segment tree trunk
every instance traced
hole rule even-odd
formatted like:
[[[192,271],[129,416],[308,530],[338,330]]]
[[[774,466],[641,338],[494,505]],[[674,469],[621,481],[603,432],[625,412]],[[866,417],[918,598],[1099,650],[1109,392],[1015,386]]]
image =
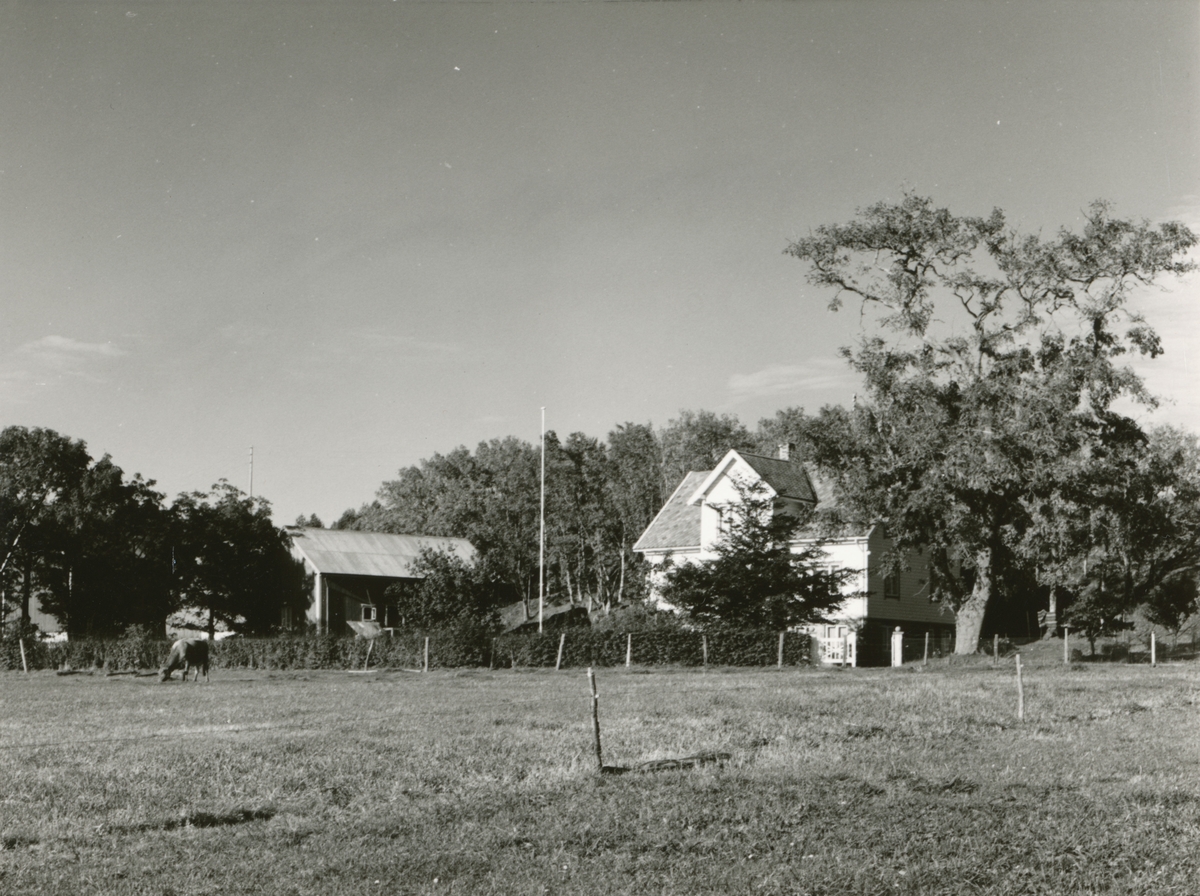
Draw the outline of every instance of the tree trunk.
[[[619,553],[620,557],[620,575],[617,593],[616,603],[620,605],[623,599],[623,592],[625,580],[626,564],[626,559],[623,545]],[[606,611],[608,606],[606,602]]]
[[[31,603],[32,567],[32,560],[27,558],[24,566],[21,595],[21,622],[27,626],[31,620],[31,613],[30,609]]]
[[[972,592],[966,601],[958,610],[956,616],[956,634],[955,655],[970,655],[976,653],[986,611],[992,592],[992,571],[990,566],[991,554],[990,549],[984,549],[976,554],[976,578]]]

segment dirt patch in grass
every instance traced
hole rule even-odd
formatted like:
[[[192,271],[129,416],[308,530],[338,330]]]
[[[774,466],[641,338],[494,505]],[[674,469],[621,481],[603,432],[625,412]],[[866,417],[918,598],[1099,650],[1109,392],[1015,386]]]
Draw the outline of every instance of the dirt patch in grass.
[[[135,834],[162,831],[173,831],[189,828],[197,829],[227,827],[271,820],[278,812],[273,808],[240,808],[225,811],[215,812],[192,809],[185,810],[173,817],[133,824],[105,824],[101,829],[112,834]]]

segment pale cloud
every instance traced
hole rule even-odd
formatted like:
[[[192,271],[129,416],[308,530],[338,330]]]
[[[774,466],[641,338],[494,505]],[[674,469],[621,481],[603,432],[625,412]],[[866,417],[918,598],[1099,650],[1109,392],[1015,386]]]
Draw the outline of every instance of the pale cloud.
[[[449,354],[461,351],[462,347],[459,343],[420,339],[411,336],[395,334],[385,331],[363,328],[350,329],[346,334],[349,341],[357,346],[365,345],[376,349],[414,351],[435,354]]]
[[[1155,287],[1141,290],[1135,299],[1135,306],[1161,337],[1164,354],[1154,360],[1138,358],[1131,365],[1143,378],[1151,393],[1160,399],[1160,407],[1151,413],[1140,408],[1134,413],[1148,423],[1168,423],[1200,434],[1200,271],[1181,278],[1162,278]],[[1200,236],[1200,196],[1188,195],[1167,211],[1166,220],[1178,220]],[[1200,248],[1194,248],[1190,254],[1192,260],[1200,263]]]
[[[121,356],[126,353],[111,343],[87,343],[67,337],[55,335],[49,335],[38,340],[21,345],[15,350],[15,354],[33,359],[37,362],[61,369],[75,366],[94,358],[108,358]]]
[[[736,399],[800,393],[808,391],[852,388],[858,379],[842,359],[815,359],[800,364],[782,365],[772,365],[751,373],[736,373],[730,376],[727,388]]]
[[[1146,418],[1146,422],[1170,423],[1200,434],[1200,275],[1193,274],[1161,290],[1148,291],[1139,297],[1137,304],[1147,321],[1158,332],[1165,352],[1156,359],[1136,358],[1131,365],[1144,380],[1150,392],[1160,399],[1160,407]],[[1137,416],[1146,416],[1143,411]]]
[[[127,353],[112,343],[90,343],[59,335],[49,335],[17,347],[0,360],[0,399],[12,403],[22,403],[32,397],[35,390],[55,384],[66,376],[100,381],[93,371],[98,363],[120,357]]]

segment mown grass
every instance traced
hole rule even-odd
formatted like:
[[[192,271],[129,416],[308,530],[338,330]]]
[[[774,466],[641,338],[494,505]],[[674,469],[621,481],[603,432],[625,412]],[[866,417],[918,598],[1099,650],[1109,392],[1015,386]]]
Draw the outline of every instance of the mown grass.
[[[13,894],[714,893],[844,894],[1200,893],[1200,667],[1026,665],[1026,721],[1018,723],[1012,661],[993,669],[987,660],[894,670],[605,670],[598,675],[606,763],[623,765],[711,750],[733,754],[725,767],[610,777],[595,774],[587,677],[574,672],[216,673],[209,685],[160,684],[152,678],[2,674],[0,682],[0,893]]]

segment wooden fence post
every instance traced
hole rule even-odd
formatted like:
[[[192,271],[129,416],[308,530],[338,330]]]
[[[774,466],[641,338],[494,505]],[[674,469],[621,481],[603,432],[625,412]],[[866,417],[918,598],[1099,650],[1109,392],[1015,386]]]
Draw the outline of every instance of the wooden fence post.
[[[565,642],[565,632],[560,634],[560,641],[558,649],[555,669],[556,671],[560,670]]]
[[[1016,655],[1016,668],[1018,699],[1018,721],[1024,721],[1024,702],[1022,676],[1021,656],[1018,652]]]
[[[19,638],[19,644],[22,662],[23,672],[27,675],[29,671],[26,656],[25,647],[23,638]]]
[[[998,634],[994,634],[993,639],[993,667],[998,666],[998,640],[999,642]]]
[[[930,633],[928,630],[925,634],[924,654],[923,665],[927,665],[929,656],[930,640]]]
[[[1156,666],[1156,636],[1154,632],[1151,632],[1150,647],[1150,662],[1152,667]]]
[[[631,667],[632,647],[632,633],[627,633],[627,645],[625,665],[627,669]]]
[[[777,668],[782,669],[783,665],[783,659],[785,632],[779,632],[777,655]]]
[[[423,672],[429,672],[429,644],[430,640],[427,635],[424,640],[423,668]]]
[[[1065,665],[1069,665],[1070,661],[1069,654],[1069,627],[1065,624],[1063,627],[1063,661]]]
[[[704,667],[706,667],[708,663],[708,651],[707,634],[702,634],[702,662]]]
[[[600,731],[600,726],[598,716],[598,696],[593,668],[588,667],[588,676],[592,697],[592,712],[594,736],[594,745],[598,771],[602,772],[603,768]]]

